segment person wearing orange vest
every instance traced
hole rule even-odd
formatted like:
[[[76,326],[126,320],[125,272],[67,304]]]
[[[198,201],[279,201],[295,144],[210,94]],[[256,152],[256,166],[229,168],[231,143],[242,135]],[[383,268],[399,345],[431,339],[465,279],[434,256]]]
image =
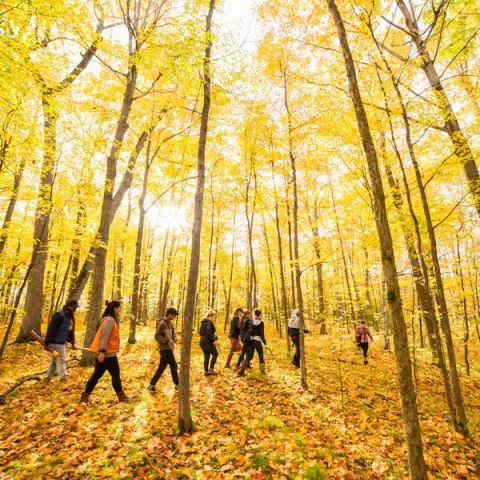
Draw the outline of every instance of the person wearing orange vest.
[[[86,385],[85,390],[81,396],[80,403],[88,403],[89,396],[102,376],[107,370],[110,374],[112,379],[112,385],[117,395],[119,401],[125,402],[129,399],[126,395],[123,389],[120,377],[120,369],[117,356],[120,340],[118,319],[120,314],[121,306],[119,301],[115,300],[110,302],[106,301],[106,308],[99,323],[97,330],[91,349],[95,353],[96,359],[94,372]]]

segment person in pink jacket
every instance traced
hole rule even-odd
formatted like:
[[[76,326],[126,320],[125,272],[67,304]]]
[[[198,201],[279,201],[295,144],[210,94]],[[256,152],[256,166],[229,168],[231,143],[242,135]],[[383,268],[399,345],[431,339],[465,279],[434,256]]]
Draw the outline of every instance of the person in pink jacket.
[[[367,355],[369,344],[369,337],[373,343],[373,338],[368,327],[365,326],[365,321],[362,320],[360,325],[356,328],[356,337],[357,343],[361,348],[363,352],[364,364],[368,364]]]

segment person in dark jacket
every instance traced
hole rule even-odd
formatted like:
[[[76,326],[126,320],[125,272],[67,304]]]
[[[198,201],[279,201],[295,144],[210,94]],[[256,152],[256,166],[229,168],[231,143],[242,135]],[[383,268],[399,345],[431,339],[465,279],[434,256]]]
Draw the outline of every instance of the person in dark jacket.
[[[264,323],[262,319],[262,314],[261,310],[257,309],[254,312],[255,317],[251,323],[250,335],[252,342],[252,347],[254,351],[257,351],[259,358],[260,365],[260,369],[263,374],[265,364],[263,352],[263,345],[267,345],[264,333]],[[248,362],[244,361],[240,370],[239,369],[239,374],[243,376],[246,367]]]
[[[172,321],[178,314],[177,310],[172,307],[167,309],[164,317],[158,321],[155,334],[155,339],[159,345],[160,357],[160,362],[156,372],[152,378],[148,387],[149,391],[156,391],[156,384],[169,364],[172,377],[172,379],[176,389],[178,389],[179,382],[178,367],[173,351],[176,341],[176,337]]]
[[[290,336],[294,344],[296,349],[295,354],[293,358],[292,363],[294,365],[298,368],[300,367],[300,326],[299,309],[295,309],[289,322],[288,327]]]
[[[242,363],[246,355],[246,368],[250,368],[250,363],[253,357],[254,353],[253,344],[252,346],[253,341],[247,337],[247,331],[251,330],[252,322],[252,314],[250,310],[245,310],[242,325],[240,331],[240,338],[242,342],[242,350],[237,362],[235,368],[238,372],[241,368]]]
[[[55,313],[51,318],[44,341],[45,348],[51,347],[55,351],[59,353],[57,357],[52,356],[51,362],[44,379],[48,381],[54,376],[56,371],[61,381],[66,380],[67,372],[66,356],[67,346],[67,342],[71,343],[75,350],[75,339],[74,335],[75,329],[75,321],[74,314],[79,305],[77,300],[71,298],[66,304],[61,311]]]
[[[231,345],[229,353],[226,361],[225,368],[230,368],[230,363],[235,352],[241,352],[242,346],[240,339],[240,333],[243,322],[243,309],[239,307],[234,311],[234,315],[231,321],[228,337],[230,340]]]
[[[205,316],[207,317],[202,320],[200,328],[200,345],[204,354],[204,364],[205,376],[209,376],[218,375],[218,373],[214,371],[215,364],[218,357],[218,352],[215,344],[218,338],[215,334],[216,330],[213,321],[215,317],[215,313],[210,309]]]
[[[85,390],[82,394],[80,399],[80,403],[88,403],[89,397],[95,387],[106,371],[110,373],[113,388],[115,391],[120,402],[128,402],[131,397],[127,397],[123,388],[120,376],[120,368],[117,356],[120,348],[120,333],[119,320],[121,308],[121,304],[118,300],[106,301],[106,307],[98,324],[97,330],[91,348],[96,357],[95,368],[93,373],[86,385]]]

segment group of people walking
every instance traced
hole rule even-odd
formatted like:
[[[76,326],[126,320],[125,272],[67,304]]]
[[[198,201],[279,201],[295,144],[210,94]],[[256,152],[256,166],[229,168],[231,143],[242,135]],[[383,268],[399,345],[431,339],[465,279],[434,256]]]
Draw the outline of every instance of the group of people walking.
[[[256,351],[258,355],[261,371],[264,372],[264,367],[265,363],[263,351],[263,345],[267,345],[264,330],[264,323],[262,319],[262,312],[258,309],[254,310],[253,315],[250,310],[244,310],[240,307],[235,310],[230,325],[228,337],[230,341],[230,347],[225,364],[225,368],[231,368],[230,364],[235,353],[240,352],[240,354],[235,368],[241,376],[245,375],[245,371],[250,365]],[[217,375],[215,368],[218,356],[218,352],[216,345],[219,336],[215,335],[216,330],[214,322],[216,317],[214,310],[209,310],[201,323],[200,330],[200,343],[204,356],[204,372],[205,376]]]
[[[124,402],[129,400],[123,389],[117,355],[120,347],[120,337],[119,318],[122,304],[115,300],[106,303],[106,307],[98,324],[95,336],[90,350],[95,354],[95,365],[93,373],[87,383],[80,399],[80,403],[87,403],[93,390],[107,370],[110,374],[113,387],[120,401]],[[229,331],[230,348],[226,359],[225,368],[230,368],[234,354],[239,353],[235,368],[240,376],[244,376],[246,368],[251,368],[251,363],[257,351],[261,373],[265,372],[265,363],[263,346],[267,346],[262,311],[256,308],[253,312],[238,307],[234,312]],[[50,380],[56,371],[61,381],[65,380],[67,375],[66,356],[66,345],[68,341],[75,348],[75,313],[79,305],[77,300],[69,300],[61,311],[54,314],[48,327],[44,342],[45,348],[57,354],[52,359],[44,380]],[[173,352],[177,339],[172,321],[179,313],[172,307],[167,309],[164,317],[157,321],[155,336],[160,354],[160,360],[157,369],[146,388],[153,393],[156,389],[156,384],[169,366],[174,385],[177,390],[179,382],[178,365]],[[204,355],[204,376],[219,375],[215,370],[218,357],[216,328],[215,323],[216,313],[212,310],[208,310],[200,325],[200,346]],[[289,322],[288,332],[296,349],[291,363],[299,368],[301,355],[300,344],[300,310],[295,309]],[[368,364],[367,355],[369,341],[374,341],[370,332],[363,320],[356,330],[357,345],[362,348],[365,364]]]

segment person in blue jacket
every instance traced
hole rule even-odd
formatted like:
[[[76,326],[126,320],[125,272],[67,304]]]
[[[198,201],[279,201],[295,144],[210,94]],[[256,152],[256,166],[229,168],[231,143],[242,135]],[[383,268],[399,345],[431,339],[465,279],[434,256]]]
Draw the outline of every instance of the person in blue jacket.
[[[66,304],[61,311],[55,313],[51,318],[44,341],[45,348],[50,347],[59,354],[56,357],[52,356],[51,362],[44,379],[48,381],[57,373],[61,381],[66,380],[67,374],[66,354],[67,348],[67,342],[71,343],[75,350],[75,319],[74,315],[79,305],[77,300],[71,299]]]

